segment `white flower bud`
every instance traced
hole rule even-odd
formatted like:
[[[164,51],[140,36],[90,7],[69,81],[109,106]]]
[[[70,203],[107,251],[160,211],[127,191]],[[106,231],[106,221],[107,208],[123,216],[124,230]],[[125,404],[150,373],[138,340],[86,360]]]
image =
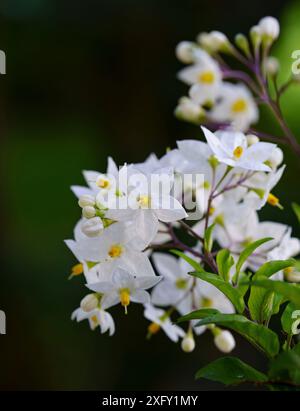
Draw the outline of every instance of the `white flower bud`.
[[[247,138],[247,142],[248,146],[250,146],[259,142],[259,138],[255,135],[253,134],[249,134],[245,137]]]
[[[219,31],[213,31],[209,33],[201,33],[197,36],[197,40],[201,46],[209,51],[213,52],[224,51],[222,52],[227,52],[230,50],[231,46],[229,41],[225,34]]]
[[[181,347],[183,351],[189,353],[187,352],[192,352],[195,348],[195,341],[192,335],[188,333],[187,333],[183,339],[181,343]]]
[[[278,38],[280,31],[280,26],[278,21],[276,18],[269,16],[263,18],[259,21],[258,25],[261,31],[263,38],[269,41],[272,41]]]
[[[220,330],[220,332],[216,334],[214,338],[214,342],[216,346],[221,352],[228,353],[232,351],[235,347],[235,341],[233,336],[229,331],[225,330]]]
[[[83,217],[87,218],[91,218],[95,217],[96,213],[96,209],[92,206],[85,206],[84,208],[83,206],[82,213]]]
[[[262,37],[262,35],[260,27],[257,25],[255,26],[253,26],[250,30],[250,37],[253,45],[256,47],[260,44]]]
[[[283,162],[284,154],[283,156],[283,151],[278,147],[276,147],[273,151],[268,161],[270,163],[271,167],[275,169],[276,168]]]
[[[103,229],[103,223],[100,217],[97,216],[89,219],[88,219],[82,223],[81,228],[82,232],[87,236],[90,237],[96,237],[100,235],[102,233]]]
[[[278,59],[272,56],[270,56],[265,60],[264,67],[265,72],[270,75],[273,76],[277,74],[279,70],[279,63]]]
[[[289,267],[285,269],[284,270],[284,279],[289,282],[295,283],[299,283],[300,281],[300,272],[298,271],[293,267]]]
[[[190,98],[186,97],[182,97],[179,101],[179,103],[175,110],[175,114],[177,118],[187,121],[199,124],[204,117],[205,116],[205,112],[202,108],[202,107],[192,101]]]
[[[99,301],[96,294],[94,293],[93,293],[86,295],[81,301],[80,306],[83,311],[88,312],[89,312],[97,308]]]
[[[80,207],[92,206],[92,208],[95,204],[95,200],[93,196],[87,194],[85,195],[80,196],[78,203]]]
[[[194,54],[195,45],[191,42],[185,41],[181,41],[176,47],[175,52],[177,59],[186,64],[189,64],[194,62],[195,61]]]

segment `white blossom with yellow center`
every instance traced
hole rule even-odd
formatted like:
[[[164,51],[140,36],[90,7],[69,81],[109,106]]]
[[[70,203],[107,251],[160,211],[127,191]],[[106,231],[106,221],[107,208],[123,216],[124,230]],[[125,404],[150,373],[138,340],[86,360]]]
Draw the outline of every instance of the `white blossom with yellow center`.
[[[214,153],[219,162],[226,164],[231,167],[236,167],[247,170],[258,171],[272,171],[270,167],[265,163],[274,149],[276,148],[276,145],[270,143],[260,142],[253,144],[249,147],[247,143],[247,139],[244,133],[232,131],[218,131],[214,134],[206,128],[202,127],[204,133],[207,141],[211,149]]]

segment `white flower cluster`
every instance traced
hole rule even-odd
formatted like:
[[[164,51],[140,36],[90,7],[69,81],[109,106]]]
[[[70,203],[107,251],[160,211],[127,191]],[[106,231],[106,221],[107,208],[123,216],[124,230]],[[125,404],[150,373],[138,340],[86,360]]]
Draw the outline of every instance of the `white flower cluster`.
[[[266,261],[278,258],[283,259],[296,255],[300,250],[300,242],[291,236],[291,229],[283,224],[259,221],[257,212],[266,204],[281,208],[279,200],[272,191],[284,172],[282,151],[274,144],[262,142],[256,137],[231,128],[213,133],[208,128],[202,128],[207,142],[195,140],[177,141],[177,148],[169,151],[160,159],[152,154],[144,163],[125,165],[119,168],[109,157],[107,172],[84,171],[84,177],[89,187],[73,186],[72,189],[82,210],[82,218],[75,227],[74,240],[67,240],[66,244],[78,260],[78,264],[72,268],[72,277],[83,273],[89,293],[82,300],[79,307],[72,315],[78,322],[87,318],[92,329],[99,327],[102,333],[109,331],[111,336],[115,330],[114,320],[107,310],[117,304],[121,304],[127,313],[131,302],[144,305],[144,315],[150,322],[148,329],[149,337],[162,329],[172,341],[176,342],[181,338],[181,348],[188,353],[195,348],[195,337],[207,329],[213,334],[215,344],[222,352],[229,352],[234,348],[235,342],[231,333],[214,326],[198,327],[193,320],[186,331],[174,324],[173,314],[178,313],[183,315],[200,308],[215,308],[224,313],[234,313],[234,306],[215,286],[187,274],[194,270],[187,261],[161,251],[175,248],[196,260],[210,272],[214,269],[214,254],[204,251],[204,240],[206,229],[214,223],[213,237],[215,244],[230,251],[235,261],[247,244],[263,237],[270,237],[274,239],[260,246],[245,263],[243,269],[255,270]],[[201,55],[210,69],[202,72],[207,84],[207,97],[215,99],[214,89],[208,80],[210,75],[220,83],[221,76],[215,63],[201,51]],[[197,213],[186,207],[185,198],[193,199]],[[191,80],[194,74],[194,67],[181,76]],[[193,177],[201,175],[201,179],[184,179],[185,174]],[[201,85],[196,84],[193,91],[196,96]],[[283,280],[283,272],[276,275]]]
[[[185,83],[190,86],[188,96],[181,98],[175,111],[176,116],[183,120],[197,124],[231,125],[235,130],[246,132],[251,125],[257,122],[259,115],[254,95],[257,88],[249,76],[245,72],[231,69],[224,61],[220,54],[230,55],[246,65],[248,70],[255,71],[258,62],[251,63],[240,53],[239,48],[247,57],[251,56],[250,45],[246,36],[239,34],[235,37],[236,48],[223,33],[216,31],[208,33],[200,33],[195,42],[184,41],[179,43],[176,49],[177,58],[183,63],[189,65],[178,73],[178,78]],[[279,22],[274,17],[265,17],[255,26],[250,29],[250,36],[255,55],[258,55],[258,48],[261,44],[266,51],[279,36]],[[278,70],[278,61],[273,57],[269,57],[264,62],[264,69],[274,75]],[[234,79],[234,83],[225,80]]]

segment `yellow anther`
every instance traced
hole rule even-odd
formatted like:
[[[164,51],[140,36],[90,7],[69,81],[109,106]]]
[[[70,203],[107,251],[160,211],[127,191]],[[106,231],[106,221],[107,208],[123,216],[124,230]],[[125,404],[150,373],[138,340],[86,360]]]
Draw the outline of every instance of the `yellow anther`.
[[[234,149],[233,153],[234,157],[238,159],[242,156],[243,152],[243,147],[239,146],[238,146]]]
[[[294,271],[294,267],[288,267],[284,269],[284,275],[286,275],[290,274]]]
[[[91,318],[92,326],[93,331],[99,324],[98,317],[95,315],[94,314]]]
[[[176,287],[179,289],[185,289],[187,285],[187,280],[183,278],[178,278],[176,281]]]
[[[97,186],[104,189],[109,188],[110,184],[110,181],[108,179],[104,178],[99,178],[96,183]]]
[[[122,305],[125,309],[125,313],[127,314],[127,307],[130,303],[130,294],[129,289],[125,288],[120,290],[120,300]]]
[[[83,273],[83,264],[79,263],[75,265],[74,265],[71,270],[71,274],[70,277],[77,276]]]
[[[211,188],[211,185],[209,181],[204,181],[203,186],[203,188],[208,190],[209,189]]]
[[[243,99],[238,99],[232,104],[231,109],[233,113],[240,113],[246,111],[247,107],[247,102]]]
[[[108,252],[109,256],[112,258],[116,258],[120,257],[123,251],[123,249],[121,245],[115,244],[111,246]]]
[[[213,301],[211,299],[204,297],[201,300],[201,306],[204,308],[211,308],[213,305]]]
[[[144,208],[148,208],[150,204],[150,197],[146,195],[143,195],[139,196],[138,202],[140,206],[140,207]]]
[[[201,72],[198,77],[198,81],[202,83],[211,84],[215,81],[215,76],[213,72],[211,71],[203,71],[205,72]]]
[[[213,215],[215,211],[215,207],[211,206],[208,211],[209,216],[212,216]]]
[[[279,204],[279,200],[276,196],[271,193],[269,193],[267,200],[268,204],[269,204],[273,206],[278,206]]]
[[[160,325],[154,322],[153,322],[148,326],[148,330],[149,334],[151,334],[152,335],[157,333],[160,329]]]

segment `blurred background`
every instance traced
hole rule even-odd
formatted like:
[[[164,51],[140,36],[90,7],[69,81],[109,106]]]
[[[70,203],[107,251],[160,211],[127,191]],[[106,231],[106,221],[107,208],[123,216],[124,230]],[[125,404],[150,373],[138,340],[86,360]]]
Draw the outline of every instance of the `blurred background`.
[[[7,314],[7,336],[0,335],[0,389],[153,389],[214,389],[222,386],[193,380],[196,370],[219,356],[210,335],[202,335],[193,354],[185,354],[161,333],[149,341],[145,339],[147,322],[142,317],[142,307],[132,306],[127,317],[117,307],[111,311],[116,320],[117,332],[113,338],[90,331],[87,322],[76,324],[70,320],[71,313],[85,294],[82,278],[67,280],[75,259],[63,243],[63,239],[72,237],[73,226],[79,217],[79,209],[69,188],[70,184],[83,184],[81,169],[106,170],[106,157],[111,154],[118,163],[143,161],[150,151],[162,156],[167,146],[174,147],[176,139],[201,137],[199,128],[175,120],[173,113],[178,98],[186,93],[187,88],[176,80],[176,73],[181,66],[173,55],[176,44],[182,40],[192,40],[201,31],[217,29],[227,33],[231,39],[236,32],[245,32],[263,16],[272,14],[281,20],[282,34],[274,52],[281,60],[284,79],[290,70],[292,50],[300,49],[300,5],[298,1],[274,0],[268,3],[260,0],[243,1],[152,0],[0,0],[0,48],[7,54],[7,75],[0,77],[1,178],[2,200],[1,251],[3,255],[0,278],[0,308]],[[295,235],[300,235],[290,207],[291,200],[300,202],[299,181],[299,165],[290,152],[286,150],[288,169],[276,191],[285,207],[285,212],[267,206],[261,217],[292,224]],[[299,88],[287,93],[284,102],[284,110],[295,133],[300,135]],[[254,366],[264,368],[263,358],[239,338],[235,354]],[[271,117],[263,112],[261,119],[262,130],[275,130]]]

